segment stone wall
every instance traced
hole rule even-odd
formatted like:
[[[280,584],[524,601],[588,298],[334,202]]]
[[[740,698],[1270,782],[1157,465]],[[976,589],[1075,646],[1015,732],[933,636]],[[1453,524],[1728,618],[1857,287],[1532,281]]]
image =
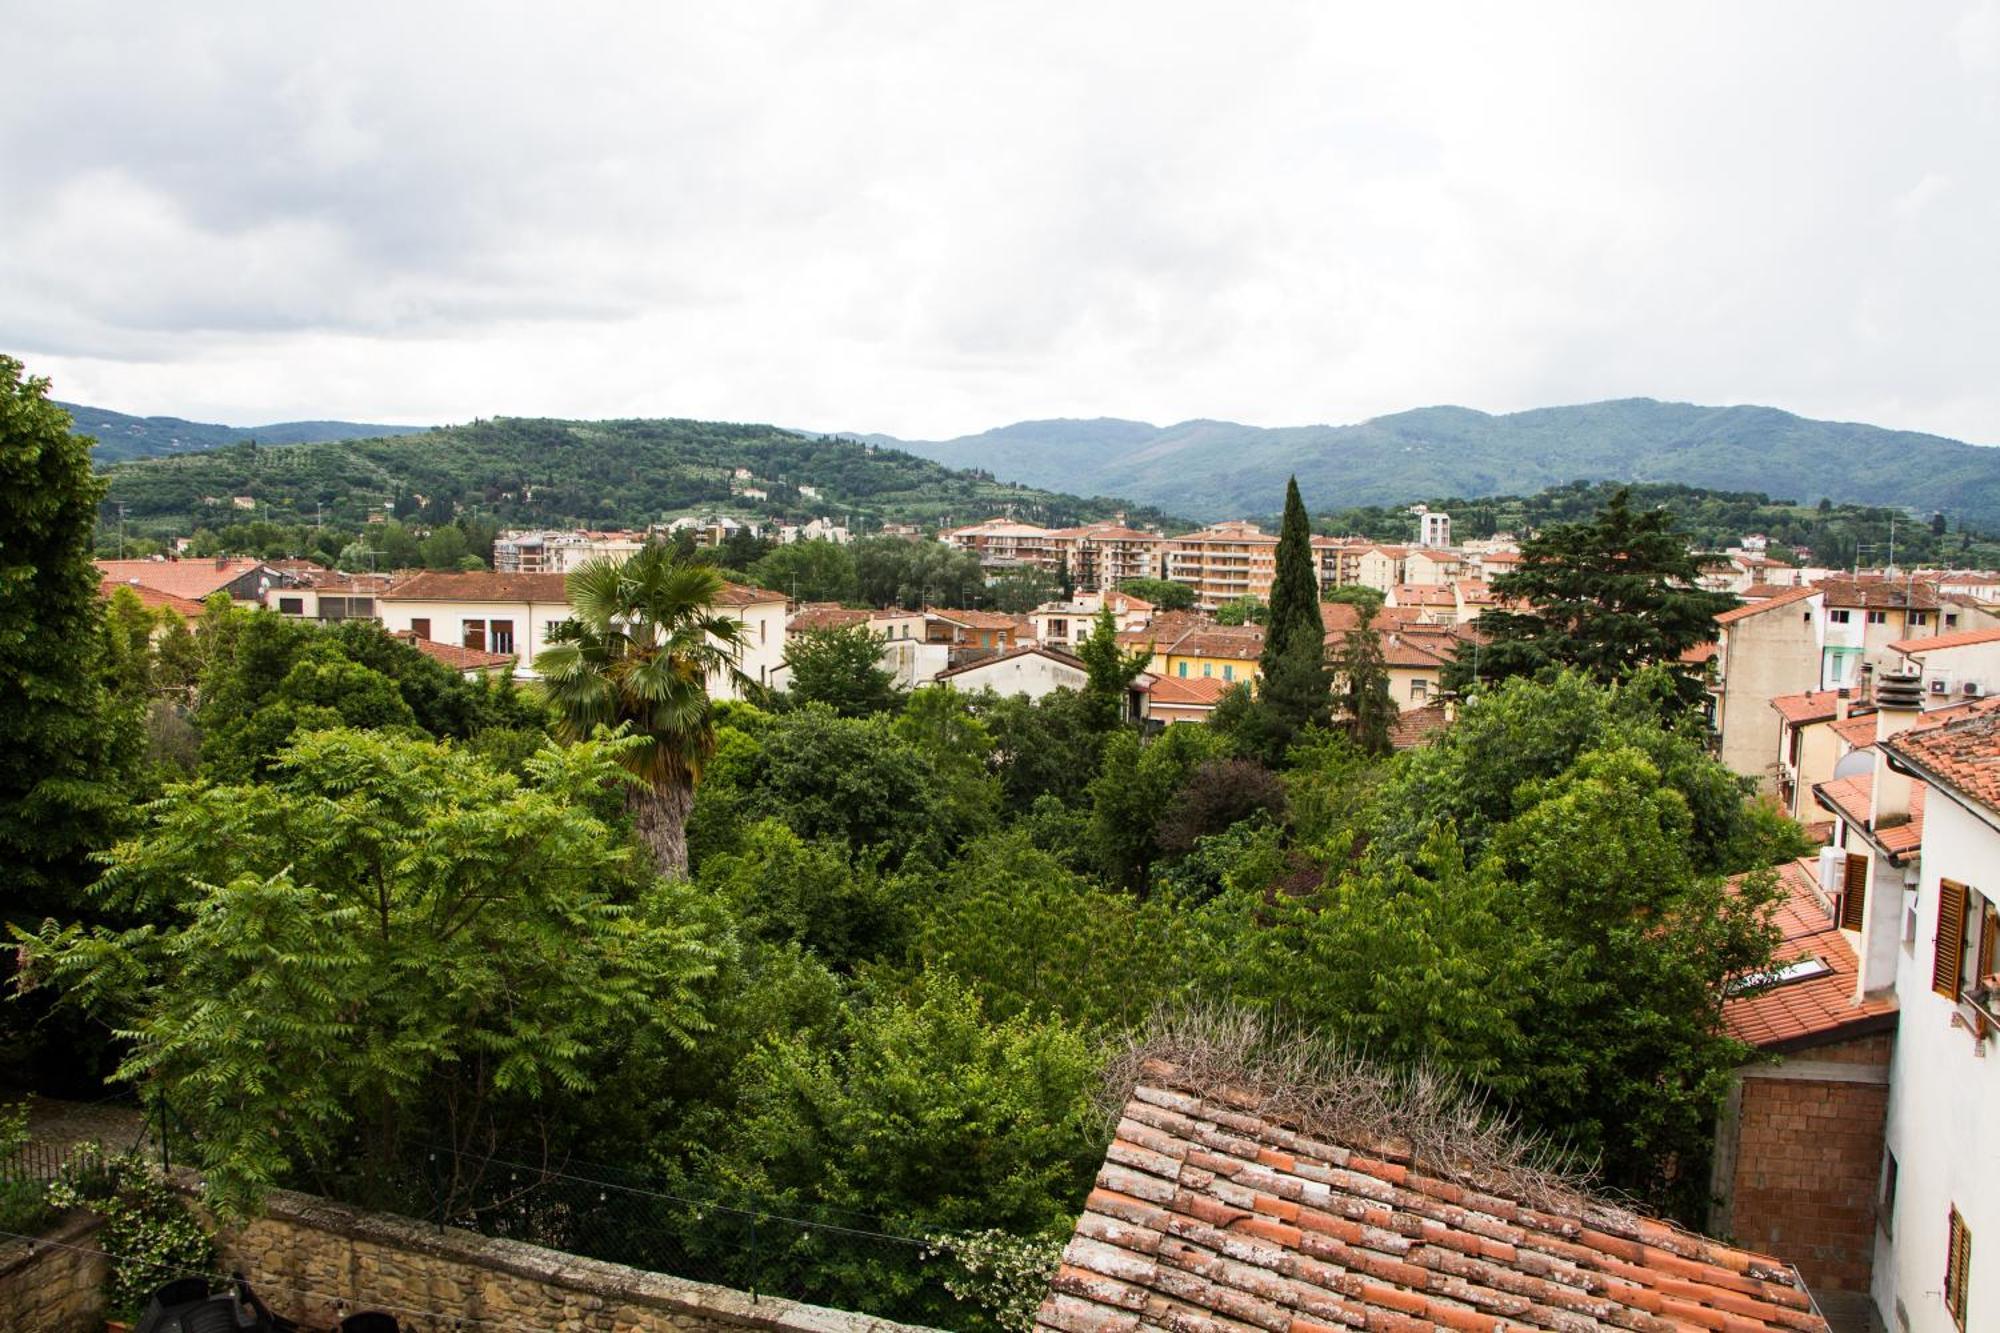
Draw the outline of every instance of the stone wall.
[[[101,1222],[92,1215],[77,1214],[39,1241],[12,1240],[0,1246],[0,1330],[39,1333],[95,1333],[103,1327],[106,1289],[106,1260],[95,1251]]]
[[[1744,1068],[1718,1141],[1725,1205],[1716,1218],[1717,1227],[1740,1243],[1778,1256],[1795,1265],[1813,1293],[1868,1292],[1872,1271],[1888,1094],[1889,1037],[1883,1035],[1812,1048],[1774,1065]]]
[[[311,1325],[330,1326],[345,1314],[372,1308],[393,1313],[412,1333],[494,1333],[527,1330],[573,1333],[695,1333],[752,1328],[817,1333],[894,1333],[912,1326],[694,1282],[389,1215],[366,1213],[303,1195],[280,1191],[269,1196],[263,1215],[218,1240],[224,1268],[242,1272],[272,1310]]]

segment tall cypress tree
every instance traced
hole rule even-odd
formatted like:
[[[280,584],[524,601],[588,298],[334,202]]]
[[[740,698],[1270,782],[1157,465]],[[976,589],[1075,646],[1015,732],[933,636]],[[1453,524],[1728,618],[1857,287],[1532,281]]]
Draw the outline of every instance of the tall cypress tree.
[[[1305,638],[1317,651],[1324,642],[1324,626],[1319,607],[1319,588],[1314,568],[1309,519],[1294,476],[1288,482],[1285,507],[1275,558],[1275,572],[1270,594],[1265,643],[1260,662],[1261,674],[1271,677],[1296,642]]]
[[[23,363],[0,354],[0,676],[9,704],[0,710],[0,856],[8,866],[7,915],[17,921],[66,908],[72,892],[93,875],[87,855],[108,845],[128,810],[126,778],[133,756],[130,729],[112,703],[104,680],[105,626],[92,545],[101,485],[92,472],[88,439],[71,435],[69,416],[47,398],[48,380],[23,377]]]

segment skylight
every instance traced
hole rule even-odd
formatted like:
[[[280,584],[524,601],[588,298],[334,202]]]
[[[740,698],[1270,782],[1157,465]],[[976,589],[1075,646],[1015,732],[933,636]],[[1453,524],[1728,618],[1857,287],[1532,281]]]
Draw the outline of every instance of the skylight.
[[[1732,995],[1765,990],[1830,974],[1832,967],[1817,956],[1800,958],[1777,964],[1767,971],[1748,974],[1732,981],[1727,988],[1727,993]]]

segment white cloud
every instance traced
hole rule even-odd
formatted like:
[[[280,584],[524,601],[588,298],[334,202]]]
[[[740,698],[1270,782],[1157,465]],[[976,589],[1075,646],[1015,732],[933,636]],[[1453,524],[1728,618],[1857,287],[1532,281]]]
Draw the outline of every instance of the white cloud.
[[[2000,443],[1995,225],[2000,219],[1993,3],[1909,10],[1866,5],[1271,6],[800,4],[773,6],[48,6],[16,16],[0,130],[0,344],[56,376],[60,394],[129,410],[251,421],[303,415],[434,421],[500,413],[673,414],[940,435],[1041,415],[1220,416],[1271,424],[1335,421],[1446,400],[1499,410],[1631,394],[1763,403]]]

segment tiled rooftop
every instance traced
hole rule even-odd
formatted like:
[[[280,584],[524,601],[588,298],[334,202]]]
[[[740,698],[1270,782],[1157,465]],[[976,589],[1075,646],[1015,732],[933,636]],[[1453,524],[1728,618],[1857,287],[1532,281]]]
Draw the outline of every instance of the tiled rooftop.
[[[264,562],[252,559],[190,559],[173,560],[135,559],[104,559],[96,562],[102,578],[128,584],[134,582],[177,597],[200,601],[247,573],[265,567]]]
[[[1986,644],[2000,643],[2000,627],[1961,631],[1933,636],[1900,639],[1889,644],[1889,649],[1907,656],[1918,656],[1931,651]]]
[[[1813,858],[1803,858],[1778,868],[1783,895],[1775,916],[1783,937],[1773,957],[1777,966],[1816,958],[1828,966],[1826,972],[1726,1000],[1722,1019],[1729,1034],[1766,1050],[1785,1051],[1846,1037],[1885,1024],[1897,1008],[1893,995],[1885,992],[1856,1001],[1857,963],[1853,949],[1831,916],[1829,902],[1820,892]]]
[[[402,632],[395,636],[410,643],[422,653],[455,671],[495,670],[514,665],[516,655],[491,652],[420,638],[412,632]]]
[[[1890,855],[1899,856],[1921,849],[1926,798],[1925,785],[1920,782],[1911,784],[1910,819],[1875,831],[1868,828],[1873,788],[1873,774],[1861,774],[1816,785],[1814,790],[1821,806],[1839,815],[1852,827],[1864,831]]]
[[[100,579],[100,594],[108,600],[119,587],[127,588],[137,596],[141,604],[152,610],[170,610],[185,620],[200,618],[206,609],[203,602],[167,592],[130,579],[121,579],[105,576]]]
[[[1035,1326],[1064,1333],[1135,1333],[1142,1329],[1296,1333],[1557,1330],[1724,1330],[1734,1333],[1827,1329],[1793,1270],[1777,1261],[1558,1187],[1530,1189],[1470,1168],[1446,1174],[1418,1167],[1404,1143],[1324,1141],[1257,1112],[1258,1098],[1231,1086],[1203,1087],[1168,1063],[1146,1061]]]
[[[1785,589],[1774,596],[1758,601],[1748,602],[1731,610],[1720,613],[1715,618],[1718,624],[1727,625],[1781,607],[1805,601],[1814,595],[1818,590],[1812,586]]]
[[[1788,723],[1795,725],[1834,718],[1837,714],[1837,705],[1842,693],[1838,690],[1820,690],[1775,697],[1771,704]]]
[[[2000,811],[2000,715],[1985,709],[1974,715],[1934,728],[1906,732],[1883,743],[1890,753],[1949,787],[1955,794]]]

